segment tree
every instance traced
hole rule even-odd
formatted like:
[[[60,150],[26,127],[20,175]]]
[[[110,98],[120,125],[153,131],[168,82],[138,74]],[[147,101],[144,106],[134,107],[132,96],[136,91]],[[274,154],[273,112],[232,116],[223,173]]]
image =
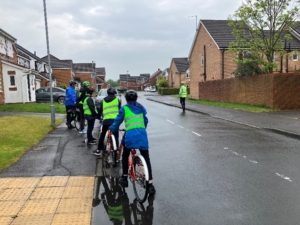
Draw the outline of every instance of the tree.
[[[110,79],[106,81],[110,86],[111,87],[115,87],[119,86],[119,81],[117,81],[119,80],[115,81],[111,79]]]
[[[300,0],[245,0],[242,6],[231,16],[229,16],[229,24],[233,29],[233,34],[236,40],[230,43],[230,51],[235,52],[236,55],[244,54],[246,50],[250,52],[252,57],[247,60],[255,60],[257,65],[264,71],[273,72],[273,69],[278,65],[272,61],[274,61],[275,52],[282,56],[286,53],[284,44],[286,40],[291,40],[291,35],[287,31],[295,25],[295,21],[299,18],[299,6]],[[239,56],[236,60],[238,65],[243,63],[244,59]]]

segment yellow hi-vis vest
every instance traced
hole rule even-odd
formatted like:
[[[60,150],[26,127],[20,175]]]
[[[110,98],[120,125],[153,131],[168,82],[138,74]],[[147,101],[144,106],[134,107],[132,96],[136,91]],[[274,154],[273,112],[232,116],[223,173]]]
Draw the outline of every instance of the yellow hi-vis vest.
[[[187,87],[183,85],[182,84],[181,89],[182,90],[180,96],[182,98],[186,98],[187,96]]]
[[[117,117],[119,110],[119,102],[118,98],[116,98],[110,102],[105,102],[107,101],[103,100],[103,120],[111,119],[115,119]]]
[[[83,103],[82,99],[80,102],[79,100],[79,104],[83,104]],[[82,92],[79,92],[79,98],[82,94]]]
[[[125,114],[124,118],[126,131],[133,129],[140,128],[144,128],[145,130],[145,126],[143,113],[138,114],[134,114],[130,109],[128,106],[124,106],[124,110]]]
[[[84,100],[83,102],[83,106],[84,114],[87,115],[92,115],[92,113],[87,103],[87,101],[89,97],[88,95]],[[95,111],[97,114],[97,109],[95,105]]]

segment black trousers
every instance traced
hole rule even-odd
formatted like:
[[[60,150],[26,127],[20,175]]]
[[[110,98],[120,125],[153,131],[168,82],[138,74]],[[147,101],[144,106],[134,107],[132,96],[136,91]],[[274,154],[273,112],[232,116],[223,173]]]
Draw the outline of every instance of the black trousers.
[[[104,150],[104,146],[103,144],[106,133],[110,126],[111,125],[102,125],[102,131],[100,135],[100,137],[98,143],[98,150]],[[119,132],[117,131],[118,132],[113,132],[114,137],[115,137],[117,147],[118,149],[119,143]]]
[[[87,120],[87,136],[88,142],[92,141],[93,139],[92,132],[94,128],[95,120],[96,119],[91,119]]]
[[[72,114],[73,114],[73,112],[69,112],[69,111],[74,110],[74,114],[75,112],[75,106],[69,105],[68,106],[64,106],[66,107],[67,119],[67,124],[70,124],[72,122],[73,118],[74,118]]]
[[[85,121],[84,116],[83,104],[78,104],[78,107],[80,111],[79,113],[80,125],[80,130],[83,130],[84,128]]]
[[[183,110],[185,110],[185,99],[187,98],[184,98],[180,97],[180,103],[182,107]]]
[[[129,149],[124,146],[123,150],[122,161],[123,175],[126,174],[128,174],[128,158],[130,154],[131,149]],[[141,150],[140,148],[140,152],[141,154],[144,158],[146,162],[148,168],[149,174],[149,180],[151,180],[153,179],[152,174],[152,169],[149,154],[149,150]]]

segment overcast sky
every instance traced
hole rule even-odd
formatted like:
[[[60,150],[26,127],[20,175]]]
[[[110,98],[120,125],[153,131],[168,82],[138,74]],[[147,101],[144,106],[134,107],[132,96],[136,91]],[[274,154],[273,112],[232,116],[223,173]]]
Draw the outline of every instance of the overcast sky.
[[[51,54],[60,59],[71,59],[75,63],[87,63],[96,62],[96,67],[106,67],[106,80],[111,79],[115,80],[119,79],[119,74],[129,73],[132,77],[144,73],[153,74],[158,68],[162,70],[170,66],[171,58],[176,57],[187,57],[195,34],[196,26],[196,17],[188,17],[197,15],[197,20],[204,19],[227,19],[241,4],[242,0],[46,0],[47,8],[48,28]],[[37,56],[44,57],[47,53],[43,0],[1,0],[0,7],[0,27],[18,40],[18,44],[32,52],[36,51]]]

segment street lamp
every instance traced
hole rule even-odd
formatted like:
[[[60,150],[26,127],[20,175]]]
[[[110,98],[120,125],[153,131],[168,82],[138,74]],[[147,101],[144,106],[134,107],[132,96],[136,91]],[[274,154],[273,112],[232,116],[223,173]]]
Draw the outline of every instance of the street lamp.
[[[46,37],[47,50],[48,58],[48,68],[49,72],[50,86],[50,101],[51,119],[51,125],[54,129],[55,125],[55,114],[53,102],[52,89],[52,74],[50,60],[49,40],[48,35],[47,15],[46,8],[46,0],[43,0],[44,10],[45,27]]]
[[[128,70],[127,72],[127,90],[128,88]]]
[[[197,31],[197,15],[193,15],[195,16],[187,16],[190,17],[195,17],[196,19],[196,33]]]

